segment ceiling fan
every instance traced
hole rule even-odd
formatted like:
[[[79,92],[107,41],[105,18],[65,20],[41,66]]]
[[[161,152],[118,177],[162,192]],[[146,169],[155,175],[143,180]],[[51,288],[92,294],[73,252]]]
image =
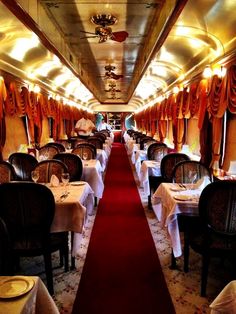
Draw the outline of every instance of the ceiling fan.
[[[113,94],[117,92],[121,92],[121,90],[116,88],[116,83],[115,82],[111,82],[109,85],[109,89],[105,89],[105,92],[111,92]]]
[[[106,71],[104,76],[105,76],[106,79],[112,79],[117,80],[124,77],[122,76],[124,75],[119,75],[114,72],[114,71],[116,68],[116,67],[111,65],[107,65],[104,67]]]
[[[94,38],[98,37],[99,39],[99,43],[101,43],[105,42],[109,39],[114,41],[121,42],[125,41],[129,34],[125,31],[112,32],[110,25],[114,25],[117,21],[117,18],[112,15],[100,14],[98,14],[91,17],[91,22],[96,25],[98,25],[95,29],[95,33],[80,30],[80,32],[93,35],[94,36],[89,36],[81,37],[81,39],[86,38]]]
[[[109,89],[105,89],[105,92],[110,92],[114,93],[117,92],[121,92],[121,90],[119,89],[111,88]]]

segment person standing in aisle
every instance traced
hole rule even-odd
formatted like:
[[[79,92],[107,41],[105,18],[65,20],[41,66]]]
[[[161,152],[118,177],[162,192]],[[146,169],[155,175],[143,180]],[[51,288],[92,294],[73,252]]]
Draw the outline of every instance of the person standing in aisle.
[[[98,131],[105,130],[111,131],[112,129],[111,125],[109,125],[109,124],[105,122],[104,117],[99,124],[97,128]]]
[[[78,120],[75,126],[75,130],[80,138],[84,138],[84,139],[88,138],[91,135],[93,130],[95,130],[95,126],[93,122],[89,119],[88,119],[86,115],[79,120]]]

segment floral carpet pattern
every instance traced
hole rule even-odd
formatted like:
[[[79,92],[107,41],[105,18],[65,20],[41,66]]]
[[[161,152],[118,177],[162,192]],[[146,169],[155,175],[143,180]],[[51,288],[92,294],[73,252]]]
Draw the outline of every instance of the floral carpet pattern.
[[[144,195],[143,190],[139,185],[135,171],[131,163],[132,168],[146,216],[155,245],[170,294],[177,314],[205,314],[210,313],[209,305],[230,280],[227,276],[225,266],[222,266],[218,260],[212,261],[209,272],[207,290],[207,298],[201,297],[199,293],[200,287],[201,257],[192,251],[190,251],[190,269],[188,273],[184,273],[183,268],[183,257],[178,258],[176,271],[169,268],[170,264],[170,258],[171,248],[166,229],[161,228],[160,224],[156,218],[154,212],[148,209],[147,204],[147,196]],[[63,272],[63,268],[54,268],[54,288],[55,292],[54,299],[58,307],[61,314],[71,313],[78,286],[85,261],[91,233],[96,215],[96,208],[93,215],[89,217],[83,232],[79,253],[76,259],[76,269],[65,273]],[[27,274],[31,273],[35,274],[35,268],[42,271],[42,260],[38,257],[30,270],[29,265],[26,259],[22,267],[27,266]],[[56,267],[58,263],[58,254],[53,255],[53,263]],[[39,275],[45,282],[45,274],[43,273]]]

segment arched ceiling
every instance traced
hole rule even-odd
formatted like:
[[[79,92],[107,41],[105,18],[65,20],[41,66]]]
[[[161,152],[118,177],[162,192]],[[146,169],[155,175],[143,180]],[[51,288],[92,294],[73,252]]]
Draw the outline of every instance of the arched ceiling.
[[[49,90],[53,93],[73,100],[94,111],[135,111],[164,93],[169,91],[176,85],[188,82],[191,78],[201,72],[207,64],[216,64],[221,58],[225,62],[227,55],[234,54],[235,49],[236,1],[228,0],[184,0],[129,1],[89,1],[7,0],[1,0],[0,5],[0,68],[6,71],[19,76]],[[104,16],[112,32],[106,40],[98,35],[97,26],[91,19],[97,21],[100,17],[104,22]]]

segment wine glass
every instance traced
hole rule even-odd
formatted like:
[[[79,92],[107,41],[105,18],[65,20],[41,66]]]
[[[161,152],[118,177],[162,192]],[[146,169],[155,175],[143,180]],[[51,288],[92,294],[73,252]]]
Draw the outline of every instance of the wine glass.
[[[34,169],[31,173],[31,177],[34,182],[37,183],[37,182],[39,178],[39,171],[35,170]]]
[[[191,184],[190,189],[193,189],[194,188],[194,184],[196,181],[197,177],[197,173],[195,171],[191,170],[190,169],[188,175],[189,181]]]
[[[88,158],[88,153],[87,152],[83,152],[82,157],[83,160],[87,160]]]
[[[62,173],[61,178],[63,185],[65,189],[65,194],[67,194],[67,186],[69,182],[70,178],[70,177],[69,173]]]
[[[68,142],[66,146],[68,147],[66,147],[68,151],[69,150],[70,150],[72,146],[70,142]]]

